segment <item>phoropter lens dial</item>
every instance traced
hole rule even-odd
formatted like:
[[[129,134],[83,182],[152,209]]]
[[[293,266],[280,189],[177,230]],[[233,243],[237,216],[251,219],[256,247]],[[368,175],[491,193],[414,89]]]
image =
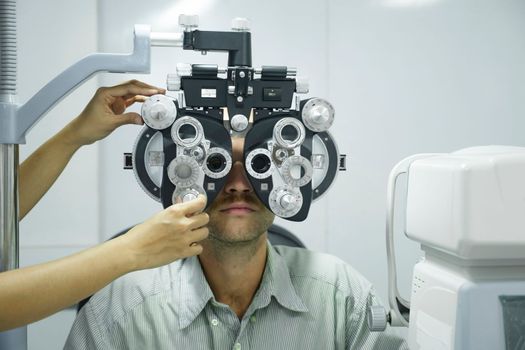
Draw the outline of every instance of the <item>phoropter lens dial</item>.
[[[303,198],[301,192],[297,189],[286,186],[287,187],[279,187],[272,189],[269,198],[269,203],[271,211],[280,217],[286,218],[291,217],[297,214],[300,210],[303,204]]]
[[[202,187],[196,184],[191,185],[193,186],[185,187],[177,187],[172,196],[172,204],[188,202],[197,198],[199,194],[206,196],[206,193]]]
[[[305,139],[306,133],[303,124],[298,120],[294,118],[290,117],[286,117],[279,120],[275,125],[273,131],[273,136],[276,143],[283,148],[288,149],[293,149],[299,146],[301,146]]]
[[[176,145],[186,148],[192,148],[200,144],[204,136],[204,131],[201,123],[195,118],[188,116],[183,116],[185,117],[178,118],[173,124],[171,131],[171,136]]]
[[[311,181],[313,173],[313,168],[309,160],[302,156],[295,155],[286,159],[283,164],[281,169],[282,173],[284,179],[287,184],[293,187],[301,187],[305,185]]]
[[[170,180],[174,185],[184,187],[189,187],[195,184],[198,178],[200,168],[196,160],[191,157],[183,155],[180,155],[171,161],[168,166],[167,173]]]
[[[258,148],[251,151],[246,158],[245,162],[245,166],[248,173],[253,177],[259,179],[263,179],[267,178],[272,175],[274,168],[273,163],[271,159],[271,153],[266,149],[262,148]]]
[[[221,178],[227,175],[231,169],[232,164],[232,160],[230,154],[225,150],[221,148],[217,147],[213,147],[208,150],[207,156],[204,163],[203,169],[206,175],[212,178]]]

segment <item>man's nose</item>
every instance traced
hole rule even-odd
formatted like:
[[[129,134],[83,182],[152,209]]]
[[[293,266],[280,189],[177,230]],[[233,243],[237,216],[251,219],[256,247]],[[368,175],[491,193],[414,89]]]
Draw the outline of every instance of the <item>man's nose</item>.
[[[229,174],[224,188],[227,193],[244,192],[242,193],[252,192],[253,190],[252,186],[247,178],[244,168],[243,163],[237,160],[232,166]]]

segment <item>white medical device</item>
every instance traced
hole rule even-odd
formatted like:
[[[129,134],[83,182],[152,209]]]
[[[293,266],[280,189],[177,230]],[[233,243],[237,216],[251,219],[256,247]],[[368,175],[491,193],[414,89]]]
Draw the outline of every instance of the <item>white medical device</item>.
[[[388,187],[387,248],[389,267],[389,301],[391,310],[388,314],[383,308],[372,308],[369,314],[369,324],[372,330],[384,330],[388,321],[393,326],[408,326],[408,341],[410,349],[514,349],[525,349],[525,147],[487,146],[469,148],[448,154],[425,154],[408,157],[396,165],[390,175]],[[397,179],[402,173],[407,173],[407,188],[405,233],[408,238],[420,243],[425,256],[414,267],[410,302],[401,298],[398,292],[393,237],[394,199]]]

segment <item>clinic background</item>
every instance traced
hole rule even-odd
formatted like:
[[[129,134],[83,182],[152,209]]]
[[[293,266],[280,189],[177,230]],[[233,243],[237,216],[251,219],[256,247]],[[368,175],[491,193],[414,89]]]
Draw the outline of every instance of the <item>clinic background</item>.
[[[347,172],[340,172],[329,192],[312,206],[309,218],[300,224],[278,219],[277,223],[290,229],[311,249],[336,255],[353,266],[373,283],[383,301],[387,303],[387,286],[385,238],[386,184],[390,169],[405,156],[426,152],[449,152],[469,146],[496,144],[525,146],[525,2],[518,0],[326,0],[287,1],[279,0],[254,1],[238,0],[153,0],[147,1],[87,0],[79,1],[57,0],[18,0],[19,67],[18,88],[20,102],[24,102],[53,77],[84,56],[93,52],[131,52],[133,24],[150,24],[153,31],[180,31],[177,24],[179,13],[198,14],[202,30],[229,30],[233,17],[248,17],[251,22],[253,65],[285,65],[297,67],[299,74],[309,76],[310,95],[328,99],[337,111],[332,131],[340,152],[347,155]],[[163,208],[142,191],[130,170],[123,170],[123,153],[131,151],[140,126],[125,126],[105,140],[80,150],[54,186],[21,224],[21,265],[25,266],[65,256],[103,241],[125,228],[144,220]],[[92,78],[59,104],[28,134],[27,143],[20,148],[22,160],[82,110],[98,87],[111,85],[133,78],[165,88],[166,73],[173,73],[177,62],[226,64],[226,54],[187,52],[179,48],[153,48],[151,75],[100,74]],[[68,309],[28,327],[29,349],[53,349],[62,347],[76,313]],[[418,246],[403,236],[403,212],[397,212],[397,254],[401,293],[409,298],[412,267],[420,255]],[[397,200],[403,202],[402,185]]]

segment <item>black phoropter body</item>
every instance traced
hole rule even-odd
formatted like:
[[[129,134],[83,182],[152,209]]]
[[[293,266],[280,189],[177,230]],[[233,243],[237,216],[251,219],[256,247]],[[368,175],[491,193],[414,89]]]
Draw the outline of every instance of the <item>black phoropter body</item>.
[[[142,114],[146,124],[136,142],[133,153],[133,166],[138,182],[147,193],[166,207],[179,200],[189,200],[201,193],[207,195],[209,205],[221,190],[232,165],[231,136],[237,135],[245,138],[243,157],[248,178],[261,202],[279,217],[294,221],[303,221],[307,216],[312,201],[325,193],[333,181],[338,170],[344,168],[344,157],[340,158],[334,141],[328,131],[334,120],[334,109],[330,103],[320,98],[299,99],[298,94],[308,91],[296,77],[296,69],[284,66],[266,66],[256,69],[251,66],[251,36],[245,21],[241,20],[233,32],[196,30],[196,24],[184,25],[183,49],[203,52],[219,51],[228,52],[228,67],[221,69],[218,65],[202,64],[177,64],[177,74],[168,75],[168,91],[178,91],[177,98],[158,95],[150,97],[143,105]]]

